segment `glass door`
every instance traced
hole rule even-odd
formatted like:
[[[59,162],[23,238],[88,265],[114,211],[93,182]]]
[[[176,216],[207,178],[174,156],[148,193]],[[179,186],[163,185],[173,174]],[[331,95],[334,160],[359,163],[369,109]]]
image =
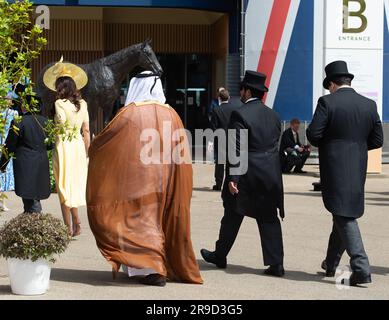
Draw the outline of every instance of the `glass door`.
[[[162,67],[164,72],[161,78],[165,92],[167,103],[175,109],[181,118],[185,127],[192,132],[198,128],[202,129],[208,127],[208,121],[206,111],[207,109],[211,84],[211,61],[210,56],[205,55],[187,54],[181,55],[159,55],[158,58]]]
[[[158,59],[164,71],[161,79],[166,98],[166,103],[173,107],[181,118],[186,129],[190,130],[193,134],[195,129],[204,129],[208,127],[209,123],[207,115],[207,108],[210,101],[211,83],[211,56],[207,55],[187,54],[159,54]],[[123,107],[127,93],[130,79],[128,77],[122,84],[120,97],[114,107],[113,117],[120,108]]]

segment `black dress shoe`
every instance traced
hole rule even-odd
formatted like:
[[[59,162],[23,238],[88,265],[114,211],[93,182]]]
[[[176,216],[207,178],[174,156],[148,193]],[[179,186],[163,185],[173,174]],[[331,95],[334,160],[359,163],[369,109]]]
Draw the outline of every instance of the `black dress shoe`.
[[[264,271],[264,274],[277,277],[283,277],[285,275],[285,271],[282,265],[275,265],[270,267]]]
[[[166,286],[166,277],[163,276],[159,274],[152,274],[140,279],[139,283],[140,282],[142,284],[152,286],[157,286],[162,287]]]
[[[357,286],[361,284],[367,284],[372,282],[371,275],[365,276],[366,275],[361,275],[357,273],[353,272],[348,280],[348,285],[353,287]],[[347,279],[342,279],[342,282],[340,282],[344,285],[347,285]]]
[[[329,277],[330,278],[335,277],[336,272],[336,268],[335,270],[326,270],[325,275],[325,277]]]
[[[312,183],[312,184],[314,188],[314,191],[317,192],[322,191],[322,187],[321,182],[316,182]]]
[[[222,187],[220,186],[214,185],[212,189],[214,191],[221,191],[222,189]]]
[[[306,174],[307,172],[300,169],[301,170],[294,170],[294,173],[299,174]]]
[[[227,265],[227,261],[226,258],[222,259],[218,258],[215,253],[216,252],[212,252],[205,249],[202,249],[200,252],[203,258],[206,262],[214,264],[219,268],[221,269],[225,269]]]
[[[321,265],[321,267],[325,272],[325,277],[334,277],[336,273],[336,268],[335,268],[331,270],[327,270],[327,265],[326,260],[324,260]]]

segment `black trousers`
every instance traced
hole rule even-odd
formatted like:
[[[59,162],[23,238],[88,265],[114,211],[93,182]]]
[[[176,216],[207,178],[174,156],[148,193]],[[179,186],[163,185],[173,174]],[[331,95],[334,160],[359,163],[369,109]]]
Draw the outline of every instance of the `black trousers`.
[[[214,153],[215,169],[214,173],[215,181],[215,185],[220,188],[223,186],[225,171],[225,167],[224,163],[226,162],[225,159],[225,153],[224,151],[221,155],[220,154],[221,158],[219,158],[219,148],[219,144],[218,140],[215,140],[214,145]]]
[[[310,151],[305,151],[301,153],[296,154],[298,155],[297,156],[290,154],[288,154],[284,164],[283,163],[282,172],[285,173],[289,173],[294,167],[296,171],[302,170],[307,160],[310,155]]]
[[[370,267],[368,258],[364,248],[363,243],[358,224],[356,219],[337,216],[333,216],[333,228],[330,236],[326,259],[327,268],[331,270],[335,269],[339,265],[342,255],[346,251],[350,257],[350,264],[352,271],[363,277],[370,276]]]
[[[276,215],[272,221],[261,221],[260,219],[256,219],[259,230],[262,248],[264,263],[265,266],[282,265],[284,256],[281,223]],[[215,253],[217,257],[226,258],[234,243],[244,217],[230,210],[226,209],[223,217],[221,221],[221,226],[218,240],[216,243],[216,248]]]
[[[225,171],[225,167],[224,164],[220,164],[216,163],[215,166],[215,170],[214,174],[215,178],[215,184],[216,186],[221,188],[223,185]]]
[[[24,211],[26,213],[40,213],[42,212],[42,208],[40,200],[28,199],[24,199],[23,197]]]

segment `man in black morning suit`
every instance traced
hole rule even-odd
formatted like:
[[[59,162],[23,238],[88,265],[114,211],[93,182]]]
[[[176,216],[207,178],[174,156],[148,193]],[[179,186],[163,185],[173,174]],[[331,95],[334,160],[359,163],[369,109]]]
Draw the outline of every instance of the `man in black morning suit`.
[[[310,147],[306,146],[301,143],[299,135],[300,121],[297,119],[292,119],[290,123],[290,128],[286,129],[283,134],[281,139],[280,148],[280,152],[281,168],[283,173],[289,173],[294,167],[294,173],[307,173],[302,170],[304,166],[306,161],[310,155]]]
[[[358,94],[351,86],[354,76],[348,72],[347,64],[343,61],[335,61],[326,67],[326,77],[322,85],[332,93],[320,98],[312,122],[307,130],[308,140],[319,149],[320,170],[323,200],[326,208],[333,216],[333,229],[330,237],[326,259],[322,264],[322,268],[326,270],[326,276],[333,277],[344,251],[349,254],[352,273],[350,280],[350,286],[372,282],[369,262],[363,244],[357,221],[364,213],[364,189],[366,177],[368,156],[368,150],[380,148],[383,144],[383,133],[382,126],[375,102]]]
[[[44,129],[49,121],[41,115],[41,102],[39,98],[35,97],[39,103],[35,108],[38,111],[34,114],[25,111],[27,110],[18,100],[17,105],[23,114],[19,122],[13,121],[10,127],[17,127],[18,131],[10,129],[5,142],[5,148],[8,152],[1,155],[0,164],[0,170],[5,171],[9,161],[13,161],[13,167],[15,179],[15,192],[23,201],[25,213],[42,213],[41,200],[48,199],[51,193],[49,163],[47,151],[53,148],[53,144],[45,144],[46,136]],[[32,96],[26,95],[26,102],[31,104]],[[14,159],[11,160],[10,154],[14,154]],[[24,85],[20,90],[25,90]]]
[[[220,234],[214,252],[202,249],[201,254],[205,261],[215,264],[220,268],[226,268],[227,262],[226,258],[234,243],[244,216],[253,217],[257,222],[261,239],[264,264],[269,267],[264,274],[281,277],[284,275],[283,260],[284,255],[281,225],[277,214],[284,218],[283,184],[278,151],[278,143],[281,132],[281,123],[279,117],[274,111],[263,104],[261,100],[268,90],[265,85],[266,76],[253,71],[247,71],[241,86],[241,99],[245,104],[232,112],[229,129],[236,129],[236,139],[232,145],[228,144],[228,148],[233,147],[240,158],[242,162],[235,165],[229,158],[227,170],[228,175],[225,180],[222,195],[225,212],[221,222]],[[247,165],[246,168],[241,164],[245,161]]]
[[[231,100],[228,90],[223,88],[219,92],[219,99],[220,103],[219,107],[215,108],[212,113],[211,120],[211,125],[213,130],[217,130],[219,129],[223,130],[226,137],[227,137],[228,126],[232,112],[240,106],[241,104],[235,102]],[[218,191],[222,189],[224,178],[226,159],[226,144],[222,143],[216,140],[215,143],[214,154],[215,152],[215,185],[213,186],[213,190]]]

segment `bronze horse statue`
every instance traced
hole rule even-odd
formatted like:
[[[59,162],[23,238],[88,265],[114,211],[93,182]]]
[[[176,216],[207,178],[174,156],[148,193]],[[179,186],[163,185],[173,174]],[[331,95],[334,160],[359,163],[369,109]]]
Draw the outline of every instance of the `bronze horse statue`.
[[[121,85],[128,75],[131,77],[142,71],[149,70],[161,76],[163,71],[154,52],[151,47],[151,40],[146,40],[145,42],[133,45],[106,57],[97,60],[89,64],[78,65],[87,73],[89,79],[88,83],[81,91],[83,98],[87,101],[91,125],[91,134],[95,133],[99,108],[103,109],[104,121],[104,126],[110,121],[115,101],[119,98]],[[56,94],[45,86],[43,82],[43,73],[55,63],[51,63],[43,68],[37,82],[37,88],[38,94],[41,98],[46,115],[52,117],[54,114],[54,103],[56,99]]]

